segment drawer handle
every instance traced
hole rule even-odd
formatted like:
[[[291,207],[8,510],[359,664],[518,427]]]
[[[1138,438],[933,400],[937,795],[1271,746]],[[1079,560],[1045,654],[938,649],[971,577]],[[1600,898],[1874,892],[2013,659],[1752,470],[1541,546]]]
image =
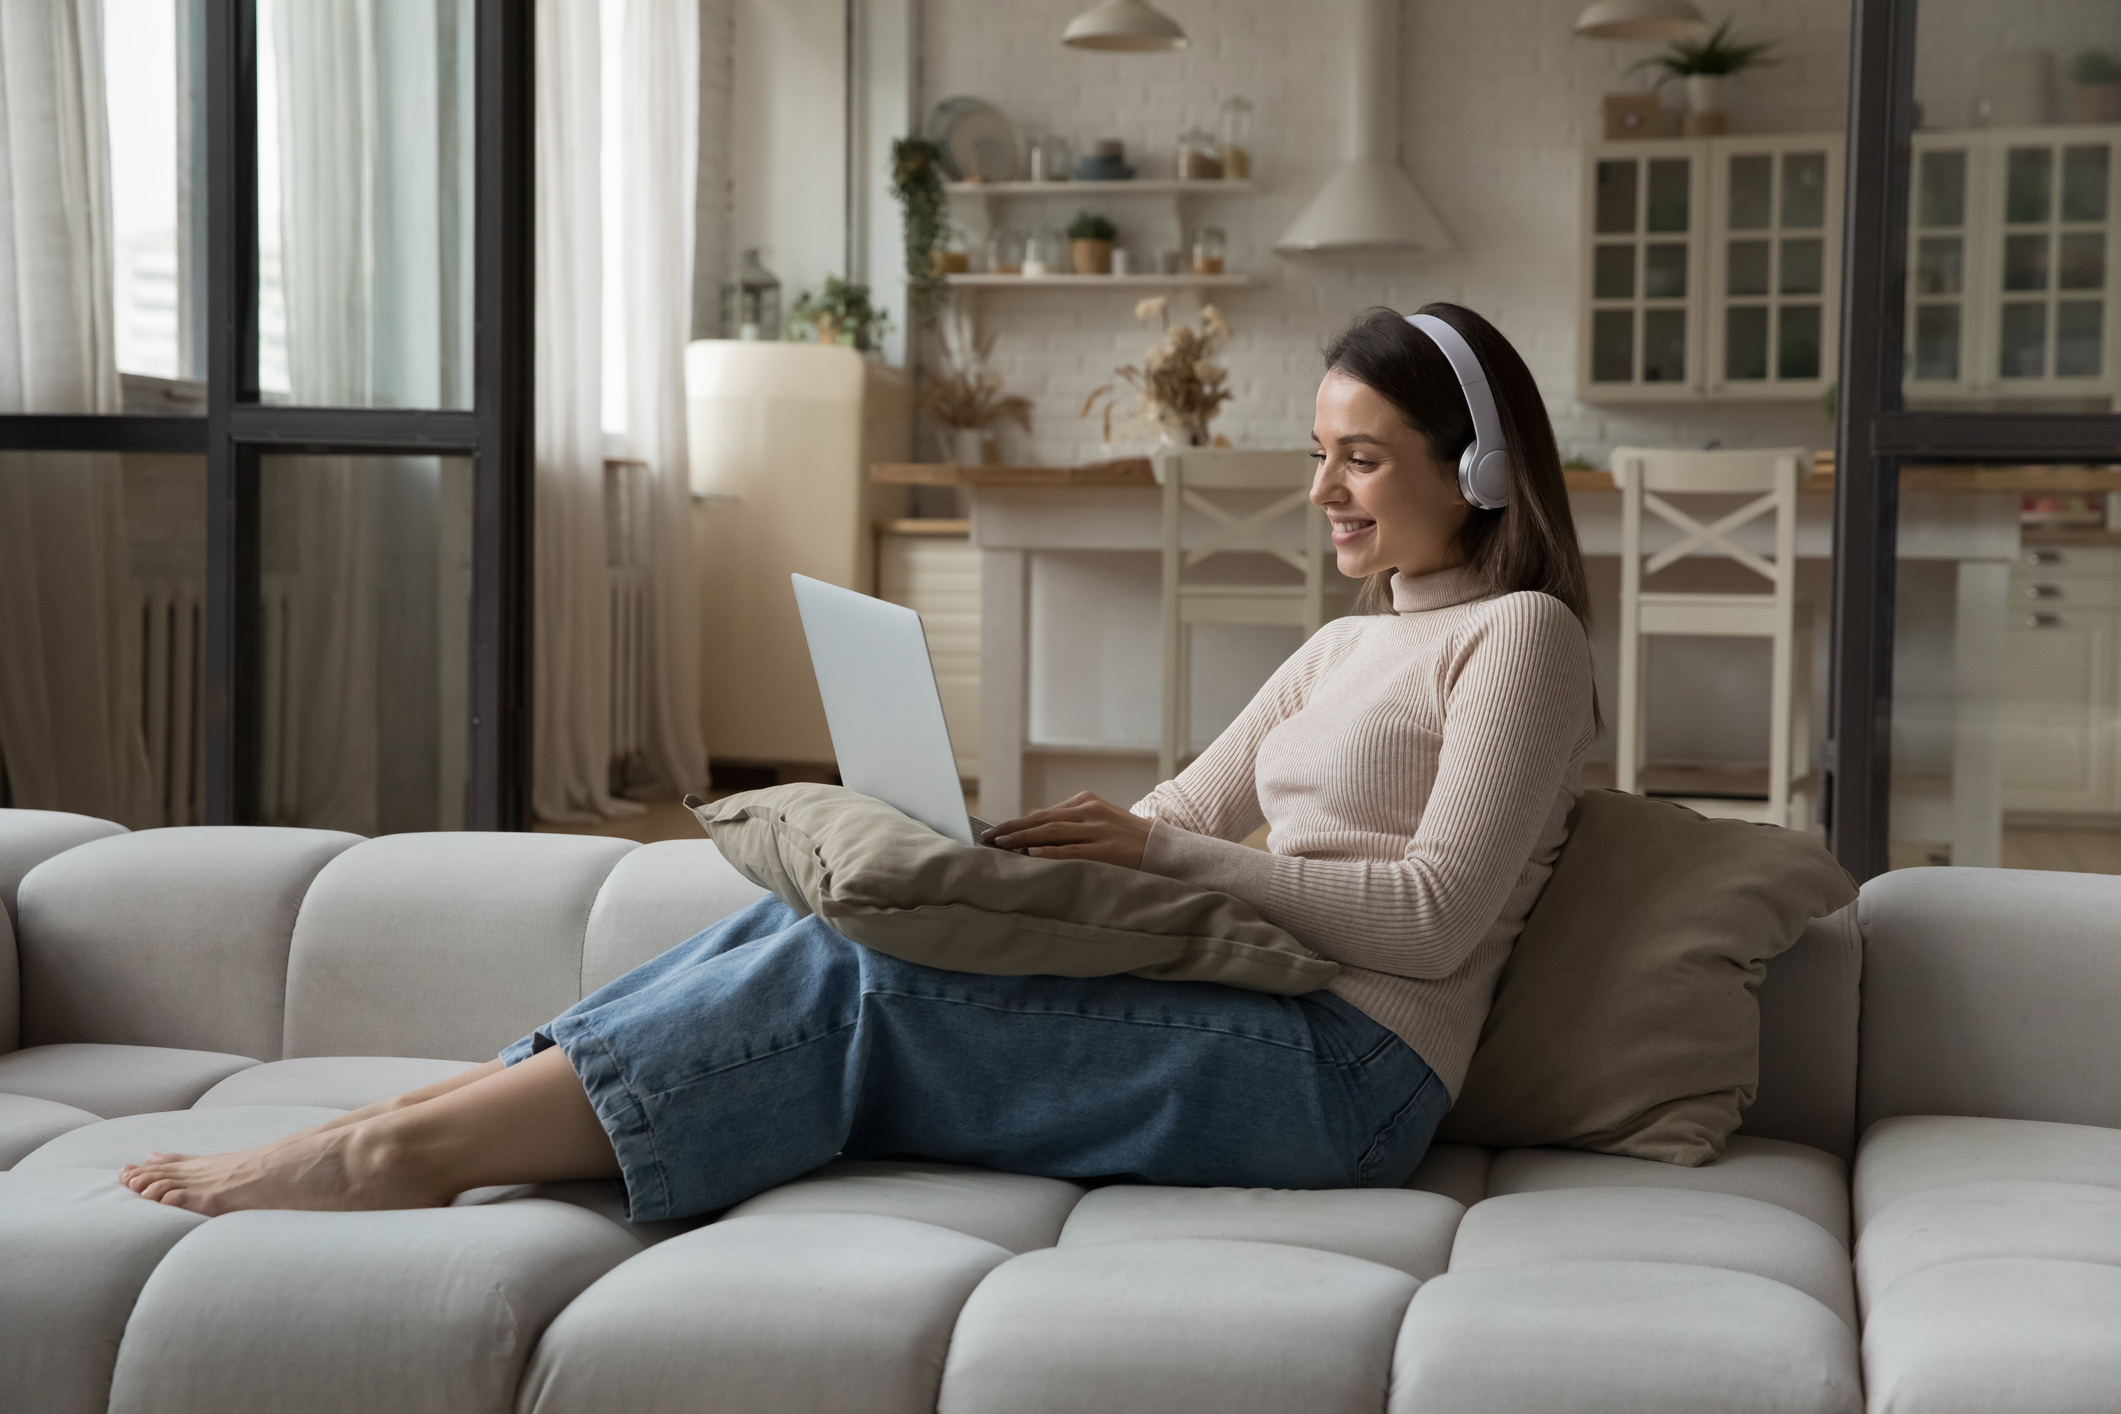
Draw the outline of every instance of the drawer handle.
[[[2026,598],[2033,600],[2056,600],[2063,597],[2062,587],[2054,584],[2035,584],[2026,589]]]
[[[2025,622],[2028,627],[2038,629],[2059,627],[2063,621],[2059,614],[2043,612],[2036,612],[2026,616]]]
[[[2064,557],[2062,551],[2047,549],[2037,549],[2026,552],[2026,562],[2033,565],[2057,565],[2063,563]]]

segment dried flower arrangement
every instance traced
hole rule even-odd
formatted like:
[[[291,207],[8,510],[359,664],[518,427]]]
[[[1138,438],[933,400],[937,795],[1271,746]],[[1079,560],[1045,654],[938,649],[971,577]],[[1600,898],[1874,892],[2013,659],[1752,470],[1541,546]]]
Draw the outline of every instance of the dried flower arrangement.
[[[1145,352],[1142,363],[1115,369],[1120,378],[1137,391],[1138,410],[1132,425],[1195,447],[1209,444],[1208,424],[1232,395],[1227,383],[1227,370],[1213,360],[1230,339],[1232,332],[1215,305],[1203,305],[1197,327],[1182,323],[1174,327],[1169,320],[1167,298],[1160,296],[1140,300],[1134,311],[1138,319],[1160,325],[1163,336]],[[1089,417],[1102,401],[1103,441],[1112,442],[1113,414],[1119,403],[1113,383],[1095,389],[1083,403],[1081,416]]]
[[[1016,422],[1027,434],[1031,429],[1032,404],[1026,397],[1003,394],[1004,380],[990,365],[996,336],[993,331],[976,336],[969,313],[954,307],[947,309],[940,326],[945,358],[943,372],[929,374],[921,393],[921,406],[943,426],[960,429],[985,429],[1005,420]]]

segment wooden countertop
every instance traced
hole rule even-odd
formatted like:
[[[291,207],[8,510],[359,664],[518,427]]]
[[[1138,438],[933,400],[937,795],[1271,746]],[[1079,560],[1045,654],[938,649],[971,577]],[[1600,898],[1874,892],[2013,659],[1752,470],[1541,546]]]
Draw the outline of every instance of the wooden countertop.
[[[1017,465],[960,465],[947,463],[879,464],[871,466],[871,480],[884,484],[984,487],[1152,487],[1156,485],[1148,458],[1132,458],[1072,467]],[[1978,467],[1927,465],[1902,468],[1901,490],[1969,493],[1996,491],[2075,493],[2121,491],[2121,467],[2058,466]],[[1586,493],[1611,493],[1616,490],[1610,473],[1593,469],[1567,469],[1563,474],[1568,491]],[[1831,457],[1822,455],[1800,490],[1816,493],[1830,492],[1835,484]]]

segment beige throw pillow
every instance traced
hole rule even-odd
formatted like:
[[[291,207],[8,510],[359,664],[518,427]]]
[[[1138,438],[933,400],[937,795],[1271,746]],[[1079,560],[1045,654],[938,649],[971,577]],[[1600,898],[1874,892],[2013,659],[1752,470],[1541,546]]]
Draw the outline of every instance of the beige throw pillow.
[[[1321,988],[1337,974],[1337,965],[1314,954],[1234,897],[1166,877],[1093,861],[1035,858],[987,846],[961,846],[877,800],[832,785],[796,784],[734,795],[712,804],[685,799],[726,860],[753,882],[772,891],[799,913],[815,913],[850,939],[900,959],[946,969],[993,975],[1101,976],[1125,973],[1152,979],[1210,981],[1266,993],[1297,995]]]
[[[1506,966],[1460,1096],[1436,1138],[1501,1147],[1560,1145],[1696,1166],[1716,1159],[1758,1088],[1759,1016],[1755,992],[1769,960],[1795,943],[1811,919],[1833,913],[1855,897],[1855,886],[1835,860],[1810,835],[1765,825],[1703,817],[1678,805],[1614,791],[1586,791],[1571,819],[1569,838]]]

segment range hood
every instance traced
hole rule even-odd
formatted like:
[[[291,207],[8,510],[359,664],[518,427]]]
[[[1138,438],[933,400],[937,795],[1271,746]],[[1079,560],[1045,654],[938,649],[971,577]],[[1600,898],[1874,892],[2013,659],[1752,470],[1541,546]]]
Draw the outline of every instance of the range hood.
[[[1286,255],[1379,252],[1440,252],[1452,249],[1452,240],[1437,215],[1397,163],[1400,66],[1400,0],[1356,0],[1355,53],[1350,85],[1349,159],[1330,175],[1310,204],[1277,242],[1277,250]]]

